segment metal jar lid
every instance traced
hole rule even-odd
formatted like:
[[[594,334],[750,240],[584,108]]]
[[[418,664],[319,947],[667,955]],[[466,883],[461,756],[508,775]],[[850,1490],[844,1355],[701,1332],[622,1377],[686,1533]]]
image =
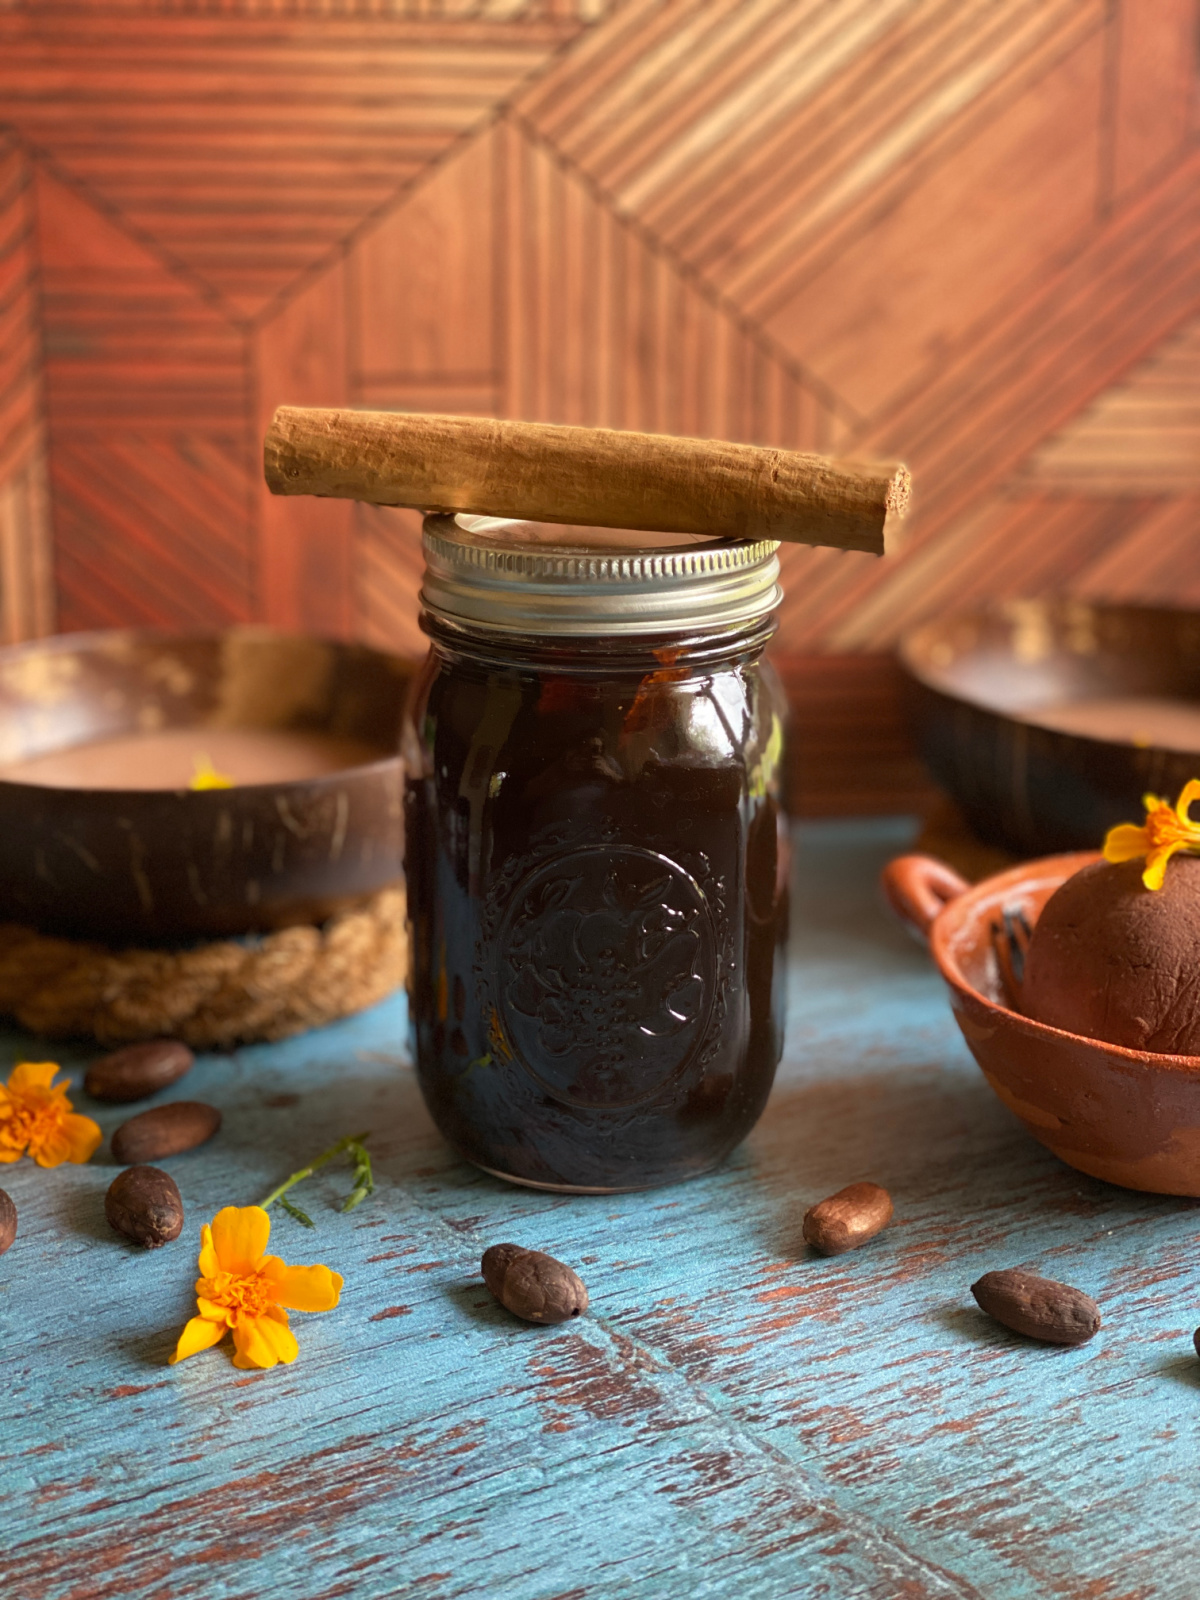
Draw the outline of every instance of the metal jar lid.
[[[565,636],[694,633],[717,627],[740,628],[768,618],[781,602],[777,541],[717,540],[690,535],[576,527],[440,512],[425,517],[423,543],[426,566],[421,602],[431,615],[453,624],[494,633]]]

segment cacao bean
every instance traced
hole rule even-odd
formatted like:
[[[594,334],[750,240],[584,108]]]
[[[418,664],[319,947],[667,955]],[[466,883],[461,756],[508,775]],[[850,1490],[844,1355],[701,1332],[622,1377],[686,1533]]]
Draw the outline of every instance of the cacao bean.
[[[836,1255],[858,1248],[886,1227],[893,1217],[893,1203],[887,1190],[872,1182],[857,1182],[846,1187],[812,1207],[805,1214],[802,1226],[803,1237],[808,1244],[824,1255]]]
[[[122,1165],[149,1162],[195,1148],[213,1136],[221,1126],[220,1110],[201,1102],[179,1101],[151,1109],[136,1115],[121,1125],[111,1137],[112,1154]]]
[[[489,1248],[483,1255],[481,1269],[487,1287],[506,1309],[522,1319],[541,1324],[556,1324],[582,1314],[588,1307],[588,1294],[585,1286],[573,1270],[549,1255],[510,1243],[503,1243]]]
[[[971,1292],[981,1308],[997,1321],[1023,1335],[1045,1342],[1069,1346],[1079,1345],[1090,1339],[1101,1326],[1101,1315],[1096,1302],[1083,1292],[1060,1282],[1018,1269],[988,1272],[971,1286]]]
[[[108,1189],[105,1200],[105,1213],[110,1225],[135,1243],[149,1249],[158,1247],[177,1238],[182,1230],[184,1215],[180,1191],[169,1174],[153,1166],[135,1165],[119,1173]]]
[[[195,1059],[191,1050],[180,1041],[163,1038],[127,1046],[92,1062],[85,1075],[84,1088],[92,1098],[112,1102],[130,1102],[147,1097],[177,1081],[191,1069]]]
[[[16,1206],[7,1192],[0,1190],[0,1256],[8,1250],[16,1238],[18,1225],[18,1218]]]

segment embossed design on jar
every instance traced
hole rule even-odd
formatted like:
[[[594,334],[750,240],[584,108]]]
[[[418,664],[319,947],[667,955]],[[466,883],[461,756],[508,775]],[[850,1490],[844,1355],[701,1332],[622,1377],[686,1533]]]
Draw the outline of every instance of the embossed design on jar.
[[[555,1097],[580,1106],[613,1108],[631,1105],[651,1097],[685,1068],[705,1039],[712,1009],[716,975],[716,941],[704,892],[684,869],[661,854],[638,847],[604,845],[576,849],[543,862],[516,887],[504,916],[495,949],[494,981],[506,1033],[521,1064]]]

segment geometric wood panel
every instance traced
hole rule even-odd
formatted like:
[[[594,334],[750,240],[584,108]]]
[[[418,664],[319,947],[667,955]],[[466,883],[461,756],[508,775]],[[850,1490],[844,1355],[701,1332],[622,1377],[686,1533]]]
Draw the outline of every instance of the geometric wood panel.
[[[19,460],[11,461],[0,478],[0,642],[7,644],[47,635],[56,629],[56,606],[49,490],[47,481],[45,452],[41,448],[32,450]]]
[[[358,225],[388,203],[580,27],[574,16],[526,17],[519,26],[469,15],[446,18],[278,14],[282,8],[212,7],[213,15],[188,15],[183,7],[35,6],[0,16],[0,105],[27,144],[110,208],[227,312],[244,319],[259,316],[290,283],[339,246]]]
[[[496,261],[498,217],[494,178],[495,132],[491,129],[450,156],[386,216],[364,230],[347,256],[349,382],[354,403],[373,409],[410,409],[497,414],[501,403]]]
[[[1105,392],[1069,425],[1038,448],[1030,458],[1022,477],[1043,486],[1099,495],[1146,494],[1200,490],[1200,321],[1199,317],[1168,338],[1124,380]]]
[[[36,258],[30,198],[31,170],[23,152],[11,140],[0,139],[0,476],[29,452],[41,425],[41,366],[36,300]]]
[[[26,375],[0,384],[0,417],[48,428],[60,619],[68,626],[140,621],[203,627],[249,616],[418,650],[416,518],[404,512],[267,496],[260,480],[261,429],[283,401],[434,410],[637,427],[908,459],[917,504],[893,558],[787,548],[779,644],[810,725],[839,773],[861,744],[896,794],[911,754],[889,734],[900,704],[881,653],[906,626],[944,608],[1051,590],[1199,605],[1200,193],[1195,51],[1198,0],[344,0],[91,0],[0,8],[0,216],[5,219],[0,269],[24,286],[16,303],[0,298],[0,372]],[[0,482],[0,526],[38,518],[37,471]],[[811,665],[826,652],[855,652],[860,664]]]
[[[126,624],[195,627],[249,620],[254,610],[251,516],[253,463],[247,339],[187,280],[174,273],[148,248],[66,183],[41,170],[36,185],[46,384],[60,626],[66,630]]]
[[[1122,0],[1111,19],[1112,102],[1106,142],[1104,182],[1106,206],[1122,202],[1171,162],[1197,126],[1197,12],[1195,0]]]
[[[935,168],[911,176],[905,191],[884,215],[876,215],[866,238],[845,240],[843,250],[792,292],[776,291],[764,319],[769,332],[847,399],[863,417],[874,418],[938,372],[947,351],[970,339],[1015,292],[1024,295],[1093,223],[1098,195],[1104,37],[1095,27],[1076,46],[947,153]],[[1071,139],[1060,138],[1062,128],[1075,130]],[[1101,9],[1088,3],[1082,15]]]
[[[793,647],[849,649],[873,648],[872,616],[889,613],[888,596],[914,593],[913,563],[957,559],[963,526],[1019,476],[1028,456],[1100,393],[1121,379],[1166,337],[1200,312],[1200,278],[1195,265],[1200,247],[1200,158],[1191,152],[1098,228],[1084,247],[950,355],[935,378],[914,391],[862,435],[866,449],[903,452],[913,469],[921,497],[897,561],[870,563],[848,554],[839,565],[821,564],[819,610],[804,596],[789,597],[786,611]],[[1069,589],[1073,570],[1091,560],[1090,535],[1067,542],[1058,578]],[[986,578],[1000,547],[988,539],[972,541],[965,569]]]
[[[245,543],[234,535],[246,525],[246,467],[242,439],[126,430],[67,433],[55,440],[53,462],[61,627],[66,630],[125,625],[203,629],[249,620],[251,614]]]
[[[1072,591],[1085,598],[1200,609],[1200,493],[1155,501],[1120,540],[1081,564],[1071,583]]]
[[[257,472],[259,599],[262,616],[274,625],[340,637],[351,636],[355,630],[353,552],[355,509],[350,501],[304,497],[282,498],[268,494]],[[255,344],[256,402],[255,438],[260,440],[276,407],[282,404],[344,405],[348,403],[346,265],[340,258],[329,270],[308,280],[275,317],[263,324]]]
[[[1099,563],[1120,547],[1162,502],[1128,497],[1113,499],[1030,491],[997,496],[954,523],[944,536],[915,551],[868,595],[861,597],[840,635],[850,646],[855,639],[870,641],[871,649],[894,644],[905,630],[932,615],[983,604],[987,601],[1051,593],[1064,589],[1078,572],[1084,551],[1089,564]],[[1184,562],[1178,574],[1181,594],[1191,588],[1200,600],[1200,543],[1197,539],[1195,552]]]
[[[494,134],[503,291],[497,318],[504,344],[501,353],[503,415],[541,420],[760,442],[802,449],[830,450],[848,435],[848,418],[838,415],[836,398],[775,349],[671,259],[643,229],[612,212],[575,170],[547,142],[530,137],[522,127],[502,120]]]
[[[849,436],[850,417],[838,411],[836,399],[781,355],[670,259],[642,229],[613,215],[584,180],[549,147],[505,118],[450,160],[385,220],[364,232],[349,252],[354,400],[367,406],[475,411],[537,420],[746,439],[810,449],[834,449]]]
[[[933,788],[916,750],[907,722],[908,685],[894,657],[886,654],[802,654],[783,651],[775,653],[775,665],[788,696],[791,712],[788,742],[787,796],[790,807],[799,814],[833,816],[867,810],[888,813],[921,811],[930,804]]]
[[[351,323],[351,398],[366,407],[454,411],[747,440],[809,450],[837,450],[849,436],[850,420],[823,389],[751,331],[635,225],[614,216],[584,180],[541,141],[505,119],[446,162],[425,185],[355,243],[347,258]],[[398,633],[412,636],[420,563],[409,521],[363,511],[361,594],[383,587],[389,600],[371,611],[371,636],[377,638],[384,613]],[[286,515],[292,501],[273,502]]]
[[[40,168],[36,189],[47,394],[55,428],[115,429],[125,425],[148,429],[240,427],[250,419],[246,335],[189,282],[171,269],[119,219],[98,208],[87,193]]]
[[[621,215],[635,217],[689,266],[818,370],[854,407],[869,411],[884,380],[909,382],[922,347],[949,335],[1077,226],[1096,170],[1094,143],[1098,126],[1103,0],[970,0],[951,7],[938,0],[838,0],[822,7],[785,0],[729,7],[692,0],[667,8],[635,0],[538,80],[518,101],[520,113],[589,176]],[[1055,62],[1087,40],[1086,60],[1056,74]],[[1013,228],[1008,197],[1018,199],[1023,225]],[[1076,137],[1046,143],[1067,121]]]
[[[54,596],[46,469],[43,381],[37,299],[37,256],[30,162],[15,143],[0,136],[0,641],[6,643],[50,632],[54,622]]]
[[[357,507],[356,611],[358,635],[372,645],[420,658],[425,652],[428,643],[418,624],[418,608],[414,601],[423,577],[420,514],[411,510],[363,505]]]

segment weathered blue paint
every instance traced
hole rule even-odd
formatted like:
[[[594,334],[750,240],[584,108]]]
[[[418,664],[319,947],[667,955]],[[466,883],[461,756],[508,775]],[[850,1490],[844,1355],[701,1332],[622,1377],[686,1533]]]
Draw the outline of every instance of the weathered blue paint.
[[[111,1235],[101,1207],[113,1167],[2,1170],[21,1212],[19,1242],[0,1262],[0,1324],[5,1373],[0,1590],[6,1600],[216,1600],[495,1596],[510,1600],[774,1600],[778,1597],[1195,1600],[1197,1571],[1200,1368],[1189,1337],[1200,1316],[1195,1205],[1111,1189],[1060,1166],[996,1103],[962,1047],[928,959],[885,919],[873,890],[878,865],[910,836],[904,823],[813,825],[801,830],[794,997],[787,1059],[762,1126],[719,1174],[676,1189],[619,1198],[567,1199],[508,1188],[456,1162],[432,1130],[403,1057],[401,1003],[285,1045],[204,1060],[172,1096],[211,1098],[226,1114],[217,1143],[169,1162],[189,1211],[183,1239],[147,1255]],[[165,1361],[190,1307],[198,1228],[221,1204],[250,1202],[335,1135],[372,1127],[379,1192],[348,1218],[330,1208],[348,1186],[341,1170],[301,1191],[319,1233],[278,1216],[273,1243],[288,1260],[324,1260],[346,1275],[338,1311],[295,1320],[303,1354],[292,1368],[238,1373],[222,1349],[168,1369]],[[1095,1341],[1075,1352],[1034,1346],[987,1322],[967,1290],[984,1269],[1021,1264],[1042,1268],[1097,1295],[1106,1321]],[[519,1325],[490,1300],[477,1275],[482,1248],[505,1238],[543,1248],[576,1265],[592,1292],[589,1318],[558,1330]],[[896,1198],[897,1223],[862,1252],[828,1262],[808,1255],[799,1233],[805,1205],[858,1177],[884,1182]],[[7,1057],[32,1053],[29,1041],[9,1036]],[[123,1117],[114,1107],[98,1112],[107,1132]]]

